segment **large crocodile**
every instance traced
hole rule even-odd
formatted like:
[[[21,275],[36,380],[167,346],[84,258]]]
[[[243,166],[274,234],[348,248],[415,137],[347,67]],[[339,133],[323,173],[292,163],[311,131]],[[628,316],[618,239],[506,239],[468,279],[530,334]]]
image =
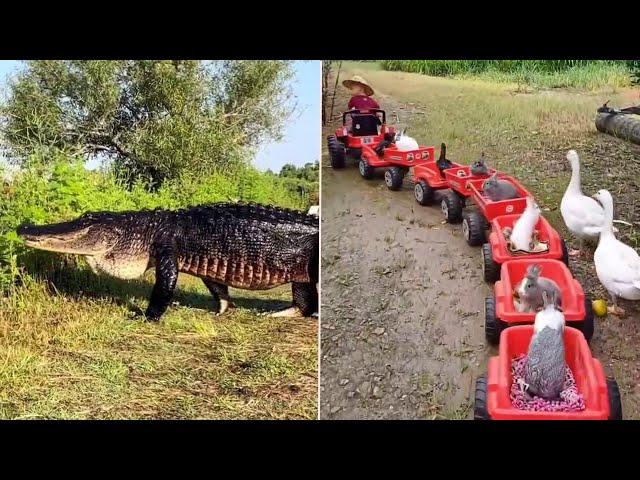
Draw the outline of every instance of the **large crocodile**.
[[[253,204],[218,203],[174,211],[156,210],[114,213],[108,212],[88,213],[73,221],[40,226],[22,225],[16,230],[29,247],[63,253],[83,255],[95,273],[100,271],[121,279],[131,279],[139,277],[150,268],[155,267],[156,280],[146,312],[146,318],[156,321],[163,315],[171,301],[179,272],[187,273],[201,278],[220,306],[218,314],[234,306],[229,296],[228,287],[255,290],[267,289],[287,283],[292,283],[293,307],[271,314],[275,316],[307,316],[317,311],[318,305],[317,285],[319,274],[319,220],[317,216],[291,210]]]

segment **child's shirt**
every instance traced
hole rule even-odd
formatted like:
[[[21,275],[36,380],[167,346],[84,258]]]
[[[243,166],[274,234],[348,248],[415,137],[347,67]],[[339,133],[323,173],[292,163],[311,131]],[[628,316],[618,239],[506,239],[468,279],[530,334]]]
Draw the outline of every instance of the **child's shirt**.
[[[367,110],[376,109],[380,108],[377,102],[372,98],[366,95],[354,95],[350,100],[348,104],[348,109]]]

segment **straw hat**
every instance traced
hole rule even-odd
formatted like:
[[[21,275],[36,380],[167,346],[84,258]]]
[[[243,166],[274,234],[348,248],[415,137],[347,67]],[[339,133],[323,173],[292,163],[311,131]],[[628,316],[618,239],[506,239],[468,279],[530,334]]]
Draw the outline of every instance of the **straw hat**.
[[[369,85],[364,78],[356,75],[351,78],[352,79],[345,80],[341,83],[347,88],[351,88],[354,84],[358,84],[362,86],[367,96],[371,96],[374,95],[374,90]]]

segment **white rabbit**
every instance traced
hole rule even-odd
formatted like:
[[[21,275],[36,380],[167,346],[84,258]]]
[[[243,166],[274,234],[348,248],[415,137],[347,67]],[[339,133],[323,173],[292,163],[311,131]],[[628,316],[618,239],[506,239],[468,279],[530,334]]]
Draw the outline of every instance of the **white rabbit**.
[[[515,223],[512,230],[509,238],[513,246],[514,250],[528,251],[535,246],[531,244],[535,226],[539,219],[541,210],[532,197],[527,197],[526,200],[527,205],[525,210]]]
[[[315,206],[311,206],[307,214],[310,215],[320,216],[319,215],[320,211],[320,207],[317,205],[313,205]]]
[[[395,143],[396,146],[399,151],[410,151],[419,149],[419,145],[417,141],[411,137],[405,134],[406,129],[404,129],[396,134]]]

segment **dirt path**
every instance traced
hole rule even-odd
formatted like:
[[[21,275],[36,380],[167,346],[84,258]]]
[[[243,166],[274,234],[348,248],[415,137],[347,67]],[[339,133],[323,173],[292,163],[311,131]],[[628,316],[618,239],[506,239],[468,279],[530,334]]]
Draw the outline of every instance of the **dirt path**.
[[[483,304],[489,290],[482,282],[478,264],[479,252],[465,244],[459,226],[444,224],[438,207],[420,207],[413,198],[411,181],[406,177],[402,192],[387,191],[381,171],[375,180],[363,181],[353,161],[344,170],[332,171],[324,151],[322,179],[322,286],[323,290],[322,325],[321,418],[467,418],[472,410],[470,399],[476,376],[484,370],[487,353],[483,329]],[[383,98],[383,105],[392,105],[392,98]]]
[[[484,342],[484,299],[491,289],[482,281],[480,251],[465,244],[459,225],[443,224],[438,206],[421,207],[414,201],[408,177],[401,192],[388,192],[381,174],[373,181],[362,180],[353,161],[342,171],[332,171],[323,141],[322,176],[322,241],[321,418],[472,418],[474,378],[485,371],[488,357],[497,353]],[[614,104],[624,104],[623,94],[602,93],[540,92],[529,95],[514,94],[504,86],[434,78],[399,72],[381,72],[367,64],[346,65],[341,75],[362,74],[375,85],[381,105],[389,112],[397,110],[410,133],[422,144],[447,143],[451,158],[466,163],[484,150],[492,165],[516,176],[535,194],[549,221],[570,241],[559,214],[559,202],[570,175],[563,159],[569,147],[581,152],[584,191],[611,190],[616,200],[616,216],[635,225],[622,230],[618,237],[638,249],[640,217],[640,148],[596,132],[592,122],[596,107],[611,97]],[[594,355],[601,360],[608,375],[614,375],[621,388],[624,418],[640,418],[640,315],[637,303],[623,302],[630,315],[625,319],[610,317],[598,320],[591,345]],[[571,260],[571,270],[592,298],[607,298],[597,279],[591,259]],[[336,113],[348,102],[343,88],[336,95]],[[334,132],[338,119],[324,128],[324,136]]]

